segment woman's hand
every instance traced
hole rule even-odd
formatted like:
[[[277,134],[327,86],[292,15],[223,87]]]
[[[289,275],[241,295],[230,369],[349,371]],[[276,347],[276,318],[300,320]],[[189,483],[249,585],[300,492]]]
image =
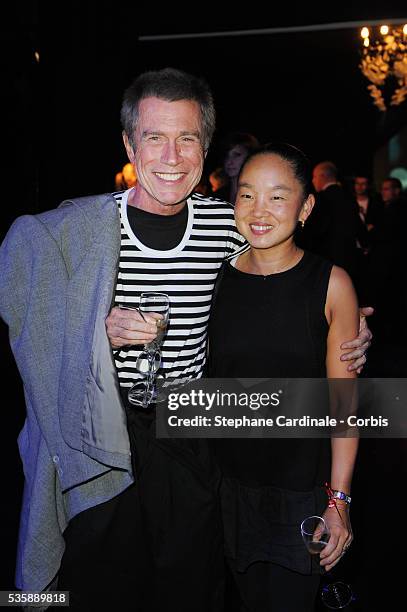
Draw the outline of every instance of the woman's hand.
[[[339,561],[350,545],[353,539],[353,535],[349,515],[349,506],[342,502],[337,502],[337,507],[327,508],[322,515],[330,531],[330,535],[329,542],[320,554],[321,565],[327,571],[333,568]]]

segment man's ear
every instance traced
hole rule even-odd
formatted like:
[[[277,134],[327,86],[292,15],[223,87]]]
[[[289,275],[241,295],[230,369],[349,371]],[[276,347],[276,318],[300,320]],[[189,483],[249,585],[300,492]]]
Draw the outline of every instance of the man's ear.
[[[127,134],[123,130],[122,135],[123,141],[127,154],[129,160],[132,164],[134,161],[135,155],[134,150],[132,146],[129,141]]]

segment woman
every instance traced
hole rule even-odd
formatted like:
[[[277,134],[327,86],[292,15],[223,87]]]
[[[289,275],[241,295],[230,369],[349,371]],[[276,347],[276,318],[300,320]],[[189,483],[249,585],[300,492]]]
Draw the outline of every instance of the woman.
[[[340,360],[339,347],[345,339],[357,333],[359,316],[356,295],[347,272],[318,257],[296,247],[294,235],[299,221],[302,226],[312,211],[315,197],[311,194],[310,169],[306,157],[296,148],[286,144],[270,144],[254,153],[246,160],[239,177],[235,209],[236,226],[250,244],[250,249],[225,265],[218,287],[210,324],[210,375],[217,378],[250,377],[352,378],[356,376]],[[331,532],[330,542],[320,556],[322,566],[329,571],[338,561],[352,540],[347,501],[337,500],[337,507],[330,507],[322,484],[329,480],[333,489],[349,495],[357,447],[357,438],[303,439],[224,439],[215,441],[215,451],[223,473],[222,502],[227,559],[246,611],[301,612],[312,611],[319,584],[320,565],[312,561],[301,539],[299,525],[305,516],[323,513]]]
[[[224,150],[223,165],[223,172],[225,179],[225,184],[217,190],[213,192],[214,197],[219,198],[231,203],[235,203],[237,188],[237,181],[242,165],[249,154],[258,148],[259,143],[256,137],[251,134],[238,132],[229,134],[223,146]]]

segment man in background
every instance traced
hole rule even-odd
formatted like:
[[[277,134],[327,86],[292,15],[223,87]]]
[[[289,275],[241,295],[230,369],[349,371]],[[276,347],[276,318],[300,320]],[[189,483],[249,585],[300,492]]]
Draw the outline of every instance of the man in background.
[[[401,327],[397,325],[394,315],[394,304],[398,304],[403,313],[407,306],[404,258],[405,231],[407,219],[407,203],[402,196],[402,186],[399,179],[392,177],[388,177],[382,181],[381,188],[382,206],[376,220],[375,226],[369,234],[370,247],[367,262],[366,303],[372,304],[375,308],[373,323],[378,340],[388,342],[390,338],[400,336],[407,338],[407,325],[402,318]]]
[[[355,196],[359,210],[359,215],[368,232],[373,229],[377,222],[381,207],[378,201],[377,195],[373,193],[370,180],[367,176],[359,175],[354,177],[353,183]]]
[[[326,258],[347,271],[356,285],[358,263],[357,244],[358,229],[361,222],[359,216],[356,202],[344,189],[338,180],[338,169],[332,161],[324,161],[315,166],[313,172],[313,183],[316,193],[316,202],[313,212],[299,236],[300,244],[309,250]]]
[[[398,201],[400,199],[402,191],[402,186],[401,182],[398,178],[394,177],[388,177],[382,181],[381,192],[382,200],[385,206]]]

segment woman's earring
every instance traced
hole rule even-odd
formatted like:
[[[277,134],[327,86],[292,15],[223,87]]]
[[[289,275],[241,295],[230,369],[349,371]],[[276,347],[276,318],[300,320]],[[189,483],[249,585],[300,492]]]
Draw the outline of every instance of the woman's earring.
[[[305,221],[302,219],[299,220],[299,221],[301,225],[302,230],[303,229],[305,224]]]

